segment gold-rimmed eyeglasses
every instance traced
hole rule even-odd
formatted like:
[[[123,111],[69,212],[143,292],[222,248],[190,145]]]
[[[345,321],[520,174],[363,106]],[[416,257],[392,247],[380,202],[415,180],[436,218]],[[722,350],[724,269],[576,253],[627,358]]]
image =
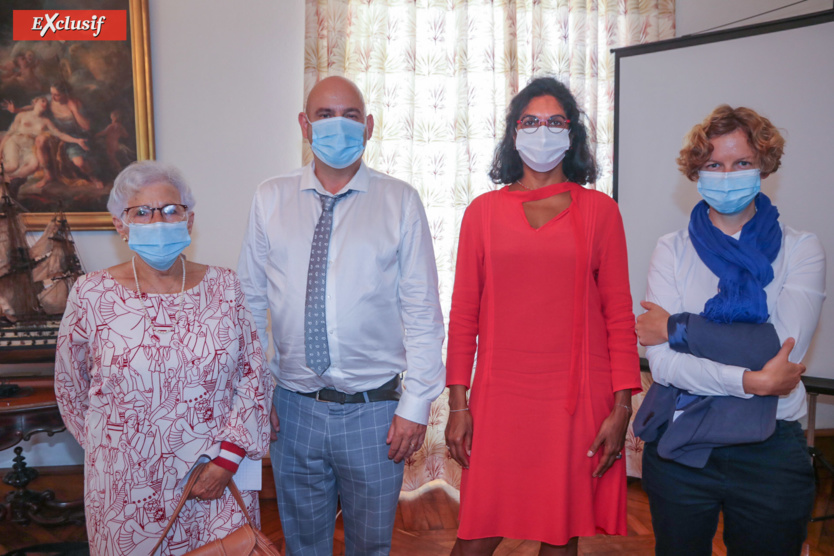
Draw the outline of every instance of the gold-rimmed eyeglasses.
[[[544,126],[552,133],[560,133],[569,128],[570,120],[559,116],[554,116],[546,120],[541,120],[535,116],[529,115],[517,120],[517,129],[529,133],[535,132],[539,127]]]
[[[145,224],[149,223],[153,220],[155,211],[159,211],[162,221],[169,223],[174,223],[182,221],[187,217],[188,211],[188,206],[181,204],[168,204],[161,207],[152,207],[145,205],[129,207],[123,211],[123,215],[128,223]]]

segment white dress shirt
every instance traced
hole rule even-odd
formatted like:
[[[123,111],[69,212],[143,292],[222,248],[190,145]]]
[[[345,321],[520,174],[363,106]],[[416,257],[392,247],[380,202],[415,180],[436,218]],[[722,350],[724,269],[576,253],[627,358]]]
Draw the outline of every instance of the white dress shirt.
[[[304,322],[307,277],[313,233],[322,211],[320,195],[331,196],[315,177],[313,164],[261,183],[255,194],[239,263],[239,276],[261,338],[266,343],[267,313],[269,309],[275,353],[269,364],[279,386],[295,392],[310,392],[329,387],[350,394],[375,389],[403,371],[407,371],[396,415],[426,425],[432,401],[442,392],[446,381],[441,352],[444,330],[438,292],[438,280],[431,235],[419,195],[409,184],[368,168],[363,162],[353,179],[338,193],[353,191],[335,205],[326,282],[326,317],[331,366],[321,377],[306,365]]]
[[[782,344],[790,336],[797,341],[789,357],[791,362],[801,362],[807,351],[815,331],[825,296],[825,253],[816,235],[782,225],[782,247],[773,263],[774,279],[765,288],[769,318]],[[705,303],[717,293],[719,279],[700,259],[690,239],[687,228],[660,238],[650,262],[646,300],[659,305],[672,314],[684,312],[699,314],[703,311]],[[718,363],[691,355],[675,352],[666,343],[646,348],[654,381],[664,385],[671,385],[698,395],[720,395],[750,398],[743,390],[743,373],[751,369]],[[806,414],[805,389],[801,382],[790,394],[779,398],[776,418],[782,420],[797,420]]]

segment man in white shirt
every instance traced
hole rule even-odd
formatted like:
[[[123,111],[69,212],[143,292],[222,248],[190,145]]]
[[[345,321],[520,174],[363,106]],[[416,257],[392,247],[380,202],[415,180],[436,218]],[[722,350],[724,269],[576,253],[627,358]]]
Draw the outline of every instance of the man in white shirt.
[[[338,497],[344,514],[346,554],[388,554],[405,460],[423,445],[431,403],[444,388],[445,372],[440,354],[444,335],[431,235],[418,193],[408,184],[368,168],[361,160],[365,144],[373,132],[373,116],[366,115],[362,94],[352,82],[338,76],[320,81],[309,94],[305,111],[299,114],[299,124],[314,153],[314,162],[294,172],[262,182],[255,195],[239,264],[241,282],[261,336],[265,341],[268,309],[275,352],[269,364],[279,385],[274,394],[272,459],[279,508],[288,554],[331,555]]]

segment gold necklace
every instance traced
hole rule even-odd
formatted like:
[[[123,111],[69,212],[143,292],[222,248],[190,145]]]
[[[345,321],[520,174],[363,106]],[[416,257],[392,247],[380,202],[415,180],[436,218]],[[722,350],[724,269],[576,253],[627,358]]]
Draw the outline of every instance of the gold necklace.
[[[535,191],[535,189],[532,189],[524,185],[521,181],[522,180],[516,180],[516,184],[517,183],[524,189],[528,191]]]
[[[159,334],[169,334],[173,332],[181,316],[184,303],[184,294],[186,279],[186,273],[185,260],[184,256],[180,255],[182,267],[182,282],[179,303],[179,307],[173,325],[162,328],[158,328],[150,316],[140,289],[138,277],[135,264],[135,254],[132,259],[132,265],[135,282],[136,290],[143,308],[144,314],[154,333],[151,338],[159,342]]]

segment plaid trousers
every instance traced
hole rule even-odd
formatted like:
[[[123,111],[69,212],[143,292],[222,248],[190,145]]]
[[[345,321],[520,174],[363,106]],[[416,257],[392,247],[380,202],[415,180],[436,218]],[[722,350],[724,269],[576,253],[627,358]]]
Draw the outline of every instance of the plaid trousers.
[[[338,497],[342,507],[347,555],[385,555],[389,554],[397,504],[403,478],[403,463],[396,464],[387,457],[389,447],[385,442],[398,402],[392,401],[352,404],[320,402],[279,387],[275,389],[274,402],[280,421],[278,439],[271,444],[270,453],[276,485],[278,506],[287,548],[287,556],[332,556]]]

